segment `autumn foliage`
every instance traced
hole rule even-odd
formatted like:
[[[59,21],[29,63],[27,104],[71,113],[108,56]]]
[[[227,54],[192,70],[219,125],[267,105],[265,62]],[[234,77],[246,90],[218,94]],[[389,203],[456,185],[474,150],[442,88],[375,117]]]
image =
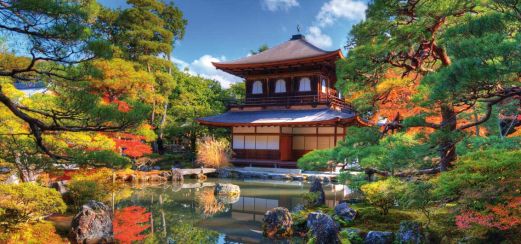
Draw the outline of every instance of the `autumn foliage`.
[[[129,206],[116,211],[114,215],[113,227],[115,239],[120,243],[125,244],[143,240],[147,237],[147,234],[142,234],[151,226],[148,224],[150,221],[151,213],[146,213],[146,208],[139,206]]]
[[[517,226],[521,225],[521,197],[514,197],[505,204],[491,205],[487,207],[487,211],[483,213],[471,210],[467,210],[456,216],[456,225],[461,229],[468,229],[473,225],[477,225],[489,228],[493,228],[498,229],[504,231],[511,229]]]
[[[125,155],[133,158],[137,158],[152,153],[152,149],[150,145],[146,144],[144,141],[144,137],[127,133],[118,133],[113,135],[113,140],[116,144],[116,150],[120,150]]]

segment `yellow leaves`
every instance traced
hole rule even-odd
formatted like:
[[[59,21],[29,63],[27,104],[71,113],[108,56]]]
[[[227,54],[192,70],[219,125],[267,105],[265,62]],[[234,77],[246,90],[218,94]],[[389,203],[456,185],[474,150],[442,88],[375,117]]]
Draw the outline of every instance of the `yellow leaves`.
[[[46,135],[44,138],[47,144],[52,144],[56,148],[73,148],[87,150],[113,150],[115,147],[115,143],[112,139],[107,136],[100,133],[84,132],[62,132],[62,133],[51,135]]]
[[[412,81],[408,78],[393,77],[389,77],[384,79],[376,85],[376,91],[378,94],[382,94],[391,90],[394,88],[403,87],[407,87],[405,86],[411,85]]]
[[[90,76],[91,85],[101,93],[117,97],[122,96],[126,96],[133,99],[139,98],[142,99],[147,99],[153,91],[154,83],[154,76],[144,71],[140,71],[135,68],[134,63],[120,59],[115,59],[111,60],[97,60],[92,63],[93,67],[100,73],[98,74]]]

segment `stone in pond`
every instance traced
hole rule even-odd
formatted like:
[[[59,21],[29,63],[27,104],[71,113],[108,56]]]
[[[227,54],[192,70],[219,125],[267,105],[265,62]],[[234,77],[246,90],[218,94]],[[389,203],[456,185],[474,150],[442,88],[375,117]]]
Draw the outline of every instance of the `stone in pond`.
[[[318,195],[315,201],[308,203],[312,206],[317,206],[324,205],[325,203],[325,194],[322,185],[321,181],[317,178],[315,178],[315,179],[309,191],[309,192],[314,193],[315,193]]]
[[[114,243],[113,234],[112,217],[110,208],[103,203],[91,200],[87,204],[83,205],[81,210],[73,219],[71,225],[71,230],[69,237],[71,243]]]
[[[396,239],[399,243],[410,244],[417,244],[422,243],[423,238],[421,229],[421,225],[417,222],[411,221],[401,221],[399,230],[396,234]]]
[[[306,224],[308,228],[311,233],[314,240],[314,243],[319,244],[336,244],[340,242],[338,235],[339,230],[338,226],[330,216],[321,212],[313,212],[308,215]]]
[[[263,221],[262,227],[263,231],[263,235],[269,238],[274,239],[278,239],[290,237],[293,233],[292,226],[293,223],[291,215],[288,209],[283,207],[277,207],[267,211],[264,216]]]
[[[355,219],[356,215],[356,210],[350,208],[348,204],[344,202],[344,203],[339,204],[336,206],[335,207],[334,212],[335,210],[335,214],[342,218],[345,221],[352,221]]]
[[[370,231],[364,240],[364,244],[392,244],[394,240],[394,234],[391,232],[374,231]]]
[[[240,188],[238,185],[230,184],[225,183],[225,184],[218,183],[215,185],[214,194],[217,195],[240,195]]]

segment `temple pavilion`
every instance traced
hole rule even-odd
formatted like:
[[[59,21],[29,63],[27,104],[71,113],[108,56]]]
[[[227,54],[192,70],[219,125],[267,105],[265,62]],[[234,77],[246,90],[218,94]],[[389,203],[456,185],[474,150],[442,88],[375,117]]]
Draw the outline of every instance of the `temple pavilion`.
[[[248,165],[270,167],[296,167],[296,160],[314,149],[324,149],[333,147],[345,137],[347,126],[363,123],[335,88],[336,77],[335,62],[340,59],[344,58],[341,50],[325,51],[309,43],[303,35],[294,35],[290,40],[262,52],[233,61],[213,63],[216,68],[245,79],[246,89],[246,96],[244,100],[231,105],[228,111],[222,114],[198,119],[199,123],[204,125],[231,128],[232,134],[232,146],[234,153],[232,163],[236,165]]]

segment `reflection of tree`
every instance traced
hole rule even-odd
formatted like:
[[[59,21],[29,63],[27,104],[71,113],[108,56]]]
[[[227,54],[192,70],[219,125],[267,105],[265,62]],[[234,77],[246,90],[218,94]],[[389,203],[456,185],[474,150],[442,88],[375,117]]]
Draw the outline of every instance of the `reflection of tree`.
[[[146,208],[138,206],[129,206],[116,211],[114,215],[113,227],[115,239],[120,243],[131,243],[134,241],[139,241],[144,239],[148,236],[142,233],[147,229],[150,228],[149,221],[152,213],[146,212]]]
[[[215,231],[197,227],[195,227],[187,223],[180,223],[175,225],[171,228],[172,238],[175,243],[216,243],[218,239],[219,234]]]
[[[224,210],[225,206],[223,202],[217,201],[217,200],[214,194],[214,188],[206,187],[207,188],[203,188],[197,193],[196,194],[196,199],[199,207],[203,213],[205,217],[210,217]]]

